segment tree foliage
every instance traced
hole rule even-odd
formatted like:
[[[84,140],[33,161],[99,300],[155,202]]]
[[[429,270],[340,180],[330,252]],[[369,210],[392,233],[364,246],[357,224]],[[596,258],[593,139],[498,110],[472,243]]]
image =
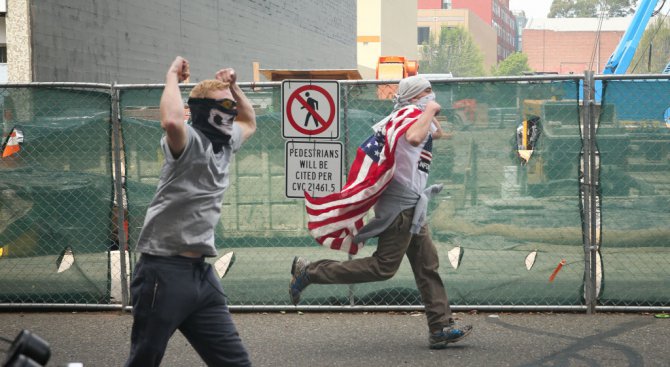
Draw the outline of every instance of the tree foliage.
[[[491,67],[491,74],[494,76],[513,76],[522,75],[526,72],[532,71],[528,64],[528,55],[518,52],[512,54],[502,61],[495,66]]]
[[[622,17],[634,13],[636,0],[553,0],[548,17],[551,18],[577,18],[584,17],[591,18],[598,17],[602,12],[609,17]]]
[[[421,55],[421,59],[419,63],[421,73],[452,73],[455,77],[484,76],[483,58],[482,54],[472,39],[469,33],[463,27],[443,27],[437,40],[431,35],[429,43],[422,46]]]
[[[645,31],[630,65],[628,69],[628,73],[641,74],[648,74],[646,73],[656,74],[661,73],[670,59],[670,21],[663,18],[658,18],[655,22],[650,25]]]

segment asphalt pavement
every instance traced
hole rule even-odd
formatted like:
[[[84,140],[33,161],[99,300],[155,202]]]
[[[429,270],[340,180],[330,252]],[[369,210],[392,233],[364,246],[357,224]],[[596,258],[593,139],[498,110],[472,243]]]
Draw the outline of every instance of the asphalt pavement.
[[[267,313],[237,312],[232,314],[255,366],[327,367],[338,366],[557,366],[670,366],[670,319],[656,318],[654,314],[634,313],[598,313],[594,315],[563,313],[455,313],[458,322],[472,324],[475,329],[469,337],[443,350],[430,350],[427,345],[427,333],[424,314],[420,312],[349,312],[333,313],[288,311]],[[64,366],[75,361],[87,366],[122,366],[128,353],[132,318],[129,313],[120,311],[88,312],[0,312],[0,336],[12,340],[25,328],[49,342],[52,353],[48,366]],[[178,331],[170,341],[162,366],[203,366],[202,361]]]

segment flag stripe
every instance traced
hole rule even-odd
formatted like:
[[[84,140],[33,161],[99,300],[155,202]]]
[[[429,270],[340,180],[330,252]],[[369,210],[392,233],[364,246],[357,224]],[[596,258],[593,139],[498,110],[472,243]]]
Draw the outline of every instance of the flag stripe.
[[[380,176],[376,182],[373,177],[371,177],[361,182],[361,184],[356,189],[349,192],[351,196],[339,198],[333,197],[333,201],[330,203],[325,203],[318,205],[306,205],[308,214],[319,215],[318,213],[335,209],[339,209],[346,210],[346,206],[355,205],[358,203],[365,202],[369,197],[382,190],[388,183],[392,177],[394,169],[393,169]],[[366,183],[369,187],[363,187]]]
[[[375,204],[377,196],[370,199],[372,200],[368,200],[365,205],[360,206],[354,210],[347,211],[341,215],[334,216],[317,221],[310,221],[308,224],[308,229],[315,234],[318,234],[318,236],[325,235],[320,233],[324,230],[330,227],[334,224],[343,224],[348,222],[352,222],[352,218],[358,219],[365,215],[370,208]],[[338,228],[336,228],[325,233],[328,233]],[[319,228],[319,231],[315,230]]]
[[[317,199],[305,192],[305,204],[308,217],[308,230],[319,244],[351,254],[356,254],[362,244],[353,243],[353,239],[364,223],[363,219],[367,213],[374,205],[391,180],[395,171],[395,149],[398,139],[402,137],[410,126],[418,119],[422,111],[414,106],[409,106],[395,112],[389,118],[381,132],[377,132],[364,141],[358,148],[345,185],[341,191]]]

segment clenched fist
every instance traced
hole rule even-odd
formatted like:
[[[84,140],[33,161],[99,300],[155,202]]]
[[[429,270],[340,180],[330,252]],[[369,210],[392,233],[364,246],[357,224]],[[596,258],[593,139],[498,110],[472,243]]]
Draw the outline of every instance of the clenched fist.
[[[181,56],[177,56],[170,67],[169,73],[176,73],[178,80],[178,82],[182,82],[186,80],[190,77],[190,69],[189,62]]]

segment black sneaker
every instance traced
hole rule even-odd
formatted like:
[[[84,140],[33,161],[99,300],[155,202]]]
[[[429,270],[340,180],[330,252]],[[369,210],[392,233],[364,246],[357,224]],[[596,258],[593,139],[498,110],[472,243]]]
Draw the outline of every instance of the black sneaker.
[[[445,327],[441,330],[437,332],[431,333],[429,339],[429,343],[430,349],[442,349],[446,348],[448,343],[454,343],[459,341],[466,337],[472,330],[472,326],[468,325],[459,326],[455,325],[450,325],[452,326]]]
[[[295,256],[293,261],[291,270],[292,278],[289,285],[289,293],[293,304],[296,305],[298,304],[300,300],[301,292],[310,284],[306,269],[310,262],[303,258]]]

